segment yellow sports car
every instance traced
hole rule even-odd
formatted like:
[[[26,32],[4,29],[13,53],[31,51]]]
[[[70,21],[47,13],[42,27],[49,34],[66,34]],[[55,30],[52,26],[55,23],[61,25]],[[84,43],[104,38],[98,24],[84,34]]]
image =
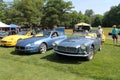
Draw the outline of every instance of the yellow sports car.
[[[13,35],[7,36],[2,39],[1,40],[0,42],[1,46],[15,46],[18,41],[23,39],[32,37],[34,35],[32,31],[27,32],[23,31],[19,32],[17,35]],[[44,34],[37,34],[38,36],[42,36]]]
[[[103,44],[106,40],[106,37],[103,31],[102,38],[102,42]]]
[[[104,43],[106,41],[106,37],[104,33],[103,31],[102,38],[101,42]],[[91,33],[96,33],[96,35],[98,35],[97,30],[91,30]]]

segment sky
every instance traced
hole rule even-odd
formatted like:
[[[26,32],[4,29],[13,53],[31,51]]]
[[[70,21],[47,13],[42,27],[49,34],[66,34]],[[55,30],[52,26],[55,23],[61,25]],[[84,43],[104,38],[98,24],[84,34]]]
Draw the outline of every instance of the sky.
[[[72,1],[73,5],[76,11],[77,9],[78,13],[80,10],[83,14],[85,11],[85,10],[90,9],[92,9],[95,14],[99,14],[103,15],[106,11],[109,11],[112,6],[118,6],[119,3],[120,5],[120,0],[64,0],[67,1]]]
[[[106,11],[109,11],[112,6],[118,6],[119,3],[120,5],[120,0],[63,0],[66,1],[72,1],[72,2],[74,9],[75,10],[79,12],[80,10],[84,15],[85,11],[85,10],[90,9],[92,9],[95,14],[99,14],[103,15]],[[14,0],[4,0],[5,2],[12,1]]]

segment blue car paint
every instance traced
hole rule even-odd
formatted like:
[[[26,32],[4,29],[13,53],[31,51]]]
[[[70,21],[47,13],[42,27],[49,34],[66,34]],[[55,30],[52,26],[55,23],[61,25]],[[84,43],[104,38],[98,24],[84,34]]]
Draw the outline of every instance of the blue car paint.
[[[21,52],[21,51],[24,52],[31,53],[35,52],[39,52],[39,46],[42,44],[40,43],[45,43],[47,45],[47,49],[53,48],[52,43],[58,40],[62,39],[66,39],[68,37],[65,35],[60,33],[63,31],[60,32],[55,30],[53,31],[48,31],[49,35],[45,35],[42,37],[33,37],[19,41],[16,45],[16,46],[15,50]],[[54,37],[51,35],[55,32],[56,32],[60,35],[56,37]],[[28,47],[29,44],[30,44],[32,45]],[[23,47],[25,49],[20,49]]]
[[[29,38],[19,41],[16,46],[18,45],[21,46],[25,46],[29,44],[30,43],[34,43],[36,41],[45,39],[47,37],[31,37],[33,38]]]
[[[89,38],[81,37],[73,38],[75,37],[71,37],[64,40],[60,41],[55,41],[56,45],[53,49],[55,49],[53,51],[58,54],[63,55],[70,56],[85,57],[89,55],[89,53],[91,45],[95,46],[94,47],[94,51],[96,52],[100,47],[101,43],[101,39],[99,38]],[[85,45],[86,47],[86,51],[84,51],[80,53],[79,52],[75,53],[72,51],[70,49],[77,48],[75,49],[80,49],[81,47],[81,45]],[[63,50],[59,50],[58,46],[66,48],[65,50],[68,50],[68,48],[70,51],[67,52]]]

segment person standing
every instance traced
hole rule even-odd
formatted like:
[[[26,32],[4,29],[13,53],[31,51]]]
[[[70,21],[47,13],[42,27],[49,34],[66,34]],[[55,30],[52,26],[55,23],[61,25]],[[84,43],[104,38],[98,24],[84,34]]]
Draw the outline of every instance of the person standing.
[[[113,43],[115,45],[119,44],[118,43],[118,33],[119,31],[116,27],[116,25],[113,25],[112,33]]]
[[[98,29],[98,37],[100,37],[102,39],[103,30],[99,24]]]

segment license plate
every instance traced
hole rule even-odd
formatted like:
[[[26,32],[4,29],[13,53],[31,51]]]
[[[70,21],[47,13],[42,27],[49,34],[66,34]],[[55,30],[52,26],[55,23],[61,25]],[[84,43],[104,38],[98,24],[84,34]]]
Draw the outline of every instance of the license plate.
[[[3,42],[1,45],[4,46]]]

